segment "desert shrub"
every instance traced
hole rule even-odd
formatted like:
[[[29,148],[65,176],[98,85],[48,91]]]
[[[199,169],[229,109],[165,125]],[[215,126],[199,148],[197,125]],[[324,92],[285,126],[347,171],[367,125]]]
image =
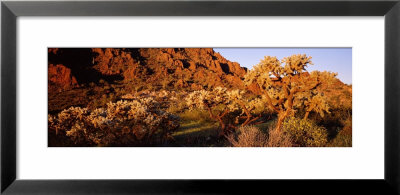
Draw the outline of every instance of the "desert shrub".
[[[344,131],[348,133],[349,134],[351,134],[352,130],[352,110],[347,108],[335,108],[330,111],[330,114],[326,114],[324,118],[316,117],[315,114],[314,116],[309,118],[314,121],[320,126],[322,126],[326,128],[328,132],[328,140],[331,140],[335,138],[340,131]]]
[[[343,126],[343,128],[340,133],[344,134],[345,135],[352,135],[352,117],[351,115],[349,116],[345,119],[341,121],[341,123]]]
[[[226,137],[230,144],[235,147],[263,147],[267,146],[267,144],[268,136],[263,133],[256,127],[252,126],[245,126],[243,127],[239,127],[236,134],[231,134],[227,136]]]
[[[281,131],[279,131],[275,129],[269,128],[268,135],[268,140],[266,146],[269,147],[292,147],[293,145],[293,141],[291,137],[288,133]]]
[[[342,121],[342,123],[344,126],[337,134],[328,144],[328,146],[333,147],[351,147],[352,145],[352,118],[351,116]]]
[[[339,132],[336,137],[329,142],[327,146],[332,147],[351,147],[352,145],[352,135],[347,134],[340,132]]]
[[[163,141],[170,137],[171,133],[179,127],[179,119],[178,117],[160,109],[158,103],[151,98],[142,98],[130,101],[119,101],[115,103],[109,102],[105,108],[99,108],[92,110],[86,108],[74,107],[64,110],[56,116],[49,115],[48,121],[50,130],[55,130],[57,134],[61,133],[69,138],[77,145],[117,146],[120,145],[142,145],[151,144],[157,141]]]
[[[301,119],[293,117],[290,117],[284,121],[282,128],[284,133],[287,133],[292,138],[295,145],[305,147],[320,147],[325,146],[328,140],[327,139],[328,134],[326,129],[322,127],[317,126],[313,121],[305,119]]]
[[[254,126],[246,126],[238,128],[236,133],[231,134],[226,137],[230,144],[235,147],[293,147],[291,136],[287,133],[270,128],[268,132],[268,135],[264,133],[258,128]]]

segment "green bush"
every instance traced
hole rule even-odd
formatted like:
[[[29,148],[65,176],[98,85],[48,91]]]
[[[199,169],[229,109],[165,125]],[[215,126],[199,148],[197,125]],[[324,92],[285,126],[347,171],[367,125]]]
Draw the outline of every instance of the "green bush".
[[[293,141],[297,146],[308,147],[321,147],[326,145],[328,140],[327,137],[328,136],[327,131],[325,128],[317,126],[315,123],[310,120],[306,120],[293,117],[290,117],[284,121],[282,130],[287,133],[289,134]]]

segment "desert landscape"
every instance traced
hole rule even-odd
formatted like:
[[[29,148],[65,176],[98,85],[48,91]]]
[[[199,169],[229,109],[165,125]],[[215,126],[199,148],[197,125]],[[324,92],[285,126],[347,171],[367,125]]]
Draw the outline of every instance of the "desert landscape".
[[[338,76],[343,73],[332,72],[324,66],[313,61],[318,57],[305,53],[291,53],[285,56],[279,57],[266,53],[248,68],[231,60],[213,48],[48,48],[48,147],[55,147],[352,147],[352,84],[341,81]]]

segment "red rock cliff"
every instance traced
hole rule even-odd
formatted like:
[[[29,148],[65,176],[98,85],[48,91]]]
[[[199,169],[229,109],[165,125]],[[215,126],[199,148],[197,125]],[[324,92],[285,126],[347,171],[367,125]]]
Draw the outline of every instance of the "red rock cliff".
[[[243,88],[242,79],[247,70],[241,67],[238,63],[229,61],[211,48],[154,48],[132,49],[116,49],[110,48],[104,49],[96,48],[91,50],[95,53],[94,63],[97,70],[103,74],[109,75],[122,74],[125,81],[128,81],[140,78],[152,83],[157,84],[162,82],[177,87],[190,87],[194,89],[203,88],[208,88],[218,86],[222,86],[238,88]]]
[[[49,84],[57,87],[61,89],[69,89],[77,85],[92,82],[96,82],[101,79],[108,80],[121,80],[126,83],[133,82],[137,83],[150,84],[157,86],[191,89],[198,89],[209,88],[220,86],[243,89],[244,87],[242,80],[247,70],[241,67],[238,63],[229,61],[211,48],[86,48],[81,48],[77,49],[69,48],[49,48]]]

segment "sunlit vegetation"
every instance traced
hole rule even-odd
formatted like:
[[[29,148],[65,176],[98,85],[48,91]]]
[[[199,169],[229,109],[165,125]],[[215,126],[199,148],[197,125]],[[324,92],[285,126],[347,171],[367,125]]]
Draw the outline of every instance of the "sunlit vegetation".
[[[107,146],[132,145],[153,144],[153,142],[162,142],[170,138],[172,133],[179,127],[179,117],[160,109],[159,103],[150,98],[136,98],[130,101],[119,101],[115,103],[109,102],[105,108],[99,108],[92,110],[86,108],[74,107],[64,110],[54,117],[50,115],[48,119],[49,123],[49,130],[54,132],[56,136],[67,137],[72,145],[85,146]]]
[[[60,83],[54,75],[49,83],[49,107],[48,124],[49,146],[179,146],[254,147],[352,147],[352,86],[344,84],[336,78],[337,74],[327,71],[308,71],[307,67],[312,65],[311,56],[303,55],[294,55],[281,59],[267,55],[256,65],[242,75],[228,74],[217,78],[224,78],[214,83],[194,77],[196,68],[201,67],[203,72],[210,64],[229,63],[211,51],[195,50],[186,51],[178,50],[169,51],[160,55],[160,50],[138,50],[137,53],[127,50],[93,49],[98,54],[92,58],[92,68],[104,75],[121,76],[122,79],[110,79],[106,77],[88,82],[82,82],[79,78],[67,80],[68,84],[59,88]],[[228,79],[235,75],[234,83],[229,84],[224,79]],[[167,62],[171,62],[163,68],[157,66]],[[194,74],[186,72],[191,68],[194,70]],[[162,76],[166,79],[153,78]],[[66,72],[73,75],[73,71]],[[221,58],[222,62],[215,61]],[[178,69],[174,66],[183,66]]]

